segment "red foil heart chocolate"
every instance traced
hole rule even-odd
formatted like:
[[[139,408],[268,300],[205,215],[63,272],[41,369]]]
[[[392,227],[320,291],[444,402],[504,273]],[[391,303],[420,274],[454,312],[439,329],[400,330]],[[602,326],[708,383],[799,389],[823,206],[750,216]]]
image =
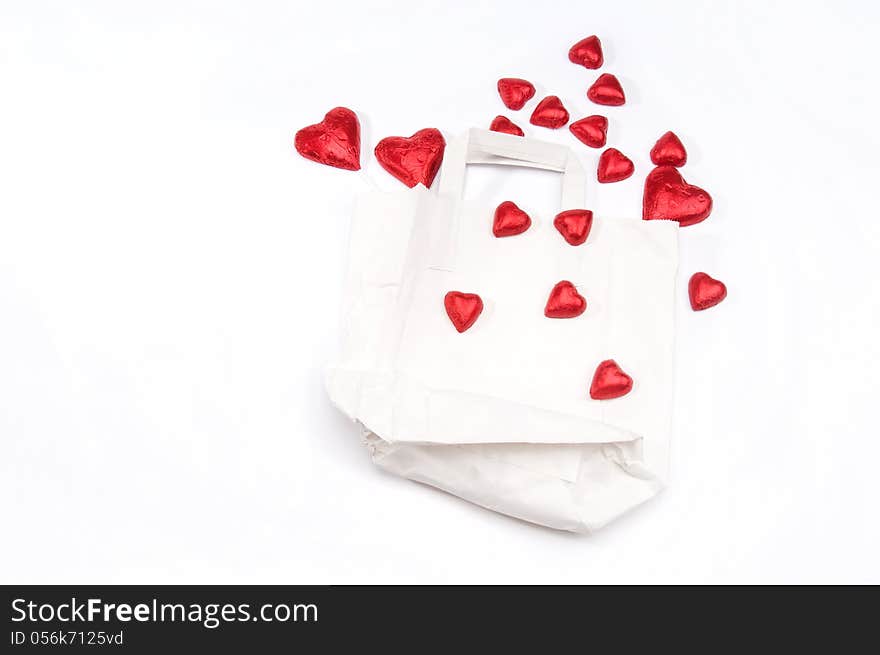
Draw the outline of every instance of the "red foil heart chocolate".
[[[569,114],[557,96],[549,96],[540,101],[531,115],[530,122],[534,125],[553,129],[557,129],[565,125],[569,119]]]
[[[669,131],[660,137],[650,152],[651,161],[658,166],[665,165],[677,167],[684,166],[687,160],[687,153],[682,143],[673,132]]]
[[[569,60],[573,63],[581,65],[589,69],[598,69],[603,65],[604,59],[600,41],[598,37],[594,35],[586,38],[580,41],[571,47],[568,54]]]
[[[434,128],[427,128],[418,131],[410,137],[385,137],[375,147],[375,155],[381,166],[392,175],[411,188],[420,182],[426,187],[430,187],[437,173],[442,161],[445,148],[445,141],[440,131]]]
[[[513,110],[520,110],[526,103],[530,99],[535,95],[535,88],[529,81],[518,78],[500,78],[497,83],[497,89],[502,101],[507,108]]]
[[[544,313],[547,318],[572,318],[582,315],[586,309],[587,305],[585,298],[579,294],[575,287],[571,282],[563,280],[556,284],[553,288],[546,303]]]
[[[625,395],[631,391],[633,384],[632,378],[624,372],[614,360],[610,359],[600,363],[595,371],[590,388],[590,397],[597,400],[607,400],[617,398]]]
[[[554,225],[566,241],[571,245],[575,246],[583,244],[587,240],[592,225],[593,217],[592,211],[575,209],[576,210],[568,210],[558,213],[554,220]]]
[[[493,224],[493,234],[497,237],[507,237],[517,235],[527,231],[531,224],[531,220],[528,214],[519,208],[516,204],[511,201],[504,201],[495,209]]]
[[[524,132],[521,128],[504,116],[499,115],[491,122],[489,130],[519,136],[524,136]]]
[[[479,295],[471,293],[464,293],[456,291],[450,291],[445,295],[444,302],[445,308],[448,315],[456,330],[461,333],[470,328],[475,322],[483,310],[483,303]]]
[[[712,207],[712,197],[701,188],[686,183],[676,168],[669,166],[660,166],[651,171],[645,181],[643,200],[643,220],[676,220],[682,227],[699,223],[710,215]]]
[[[727,290],[724,283],[711,277],[707,274],[702,272],[697,272],[690,278],[688,286],[688,292],[691,306],[694,311],[699,311],[707,309],[716,305],[726,298]]]
[[[625,104],[625,95],[621,86],[618,80],[614,75],[605,73],[600,76],[587,91],[587,96],[593,103],[610,106],[619,106]]]
[[[608,120],[604,116],[598,115],[592,115],[574,122],[569,125],[569,129],[576,138],[589,147],[599,148],[604,146],[606,142],[608,125]]]
[[[337,168],[356,171],[360,169],[360,125],[355,113],[344,107],[337,107],[327,112],[321,122],[301,129],[295,134],[294,143],[296,151],[306,159]]]
[[[599,159],[597,171],[597,178],[600,183],[611,183],[621,181],[630,177],[634,171],[634,165],[632,161],[621,152],[614,148],[609,148],[602,153]]]

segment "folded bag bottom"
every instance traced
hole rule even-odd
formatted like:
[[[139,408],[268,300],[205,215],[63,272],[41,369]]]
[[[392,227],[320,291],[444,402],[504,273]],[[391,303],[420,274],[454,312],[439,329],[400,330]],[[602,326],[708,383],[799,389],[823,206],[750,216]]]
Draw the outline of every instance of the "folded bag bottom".
[[[347,415],[357,421],[374,463],[390,473],[435,487],[491,510],[550,528],[583,533],[591,532],[656,495],[663,487],[663,479],[656,473],[664,470],[664,462],[646,462],[645,441],[638,435],[601,422],[530,407],[495,398],[457,392],[426,391],[410,379],[400,384],[405,392],[396,393],[375,383],[376,375],[332,367],[327,370],[326,384],[332,401]],[[665,457],[665,451],[655,451],[653,455]]]
[[[375,463],[390,473],[432,486],[491,510],[529,522],[556,529],[584,533],[592,532],[656,495],[664,485],[637,459],[640,442],[573,444],[469,444],[453,445],[389,443],[367,430],[364,439]],[[572,480],[564,473],[573,465],[576,471]],[[563,474],[552,470],[558,467]]]

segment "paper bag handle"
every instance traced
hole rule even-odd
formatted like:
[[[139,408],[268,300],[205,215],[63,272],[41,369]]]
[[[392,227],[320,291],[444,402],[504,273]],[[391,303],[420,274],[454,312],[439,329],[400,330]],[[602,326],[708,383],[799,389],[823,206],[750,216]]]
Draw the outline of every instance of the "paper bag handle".
[[[584,169],[570,148],[566,146],[487,130],[473,128],[447,145],[439,189],[440,195],[449,195],[458,201],[462,199],[467,164],[491,164],[530,167],[562,173],[561,209],[583,208],[586,188],[586,177]]]

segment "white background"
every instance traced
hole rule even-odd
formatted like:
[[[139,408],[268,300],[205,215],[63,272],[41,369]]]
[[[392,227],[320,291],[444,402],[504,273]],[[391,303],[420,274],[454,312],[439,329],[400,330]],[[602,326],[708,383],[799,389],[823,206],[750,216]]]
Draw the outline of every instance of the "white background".
[[[445,582],[880,582],[877,467],[880,433],[876,426],[878,281],[878,3],[869,2],[354,2],[54,2],[3,0],[0,11],[0,582],[222,583]],[[625,183],[591,187],[588,204],[597,214],[638,216],[649,148],[667,128],[678,132],[690,153],[684,176],[712,193],[717,207],[708,221],[682,232],[682,280],[702,269],[728,283],[729,299],[712,311],[692,313],[681,291],[672,484],[662,496],[589,538],[524,525],[374,469],[354,427],[327,402],[320,372],[335,348],[349,214],[356,194],[372,183],[391,190],[399,185],[371,159],[376,140],[434,125],[450,137],[503,112],[535,136],[570,144],[593,170],[598,156],[569,135],[527,125],[536,98],[521,112],[505,111],[494,89],[498,76],[530,78],[542,95],[559,94],[575,118],[599,111],[611,119],[609,143],[633,157],[638,171]],[[367,177],[306,162],[292,150],[292,134],[340,103],[359,112]],[[622,108],[597,108],[584,95],[596,74],[567,62],[568,46],[593,32],[603,39],[607,71],[618,74],[629,100]]]

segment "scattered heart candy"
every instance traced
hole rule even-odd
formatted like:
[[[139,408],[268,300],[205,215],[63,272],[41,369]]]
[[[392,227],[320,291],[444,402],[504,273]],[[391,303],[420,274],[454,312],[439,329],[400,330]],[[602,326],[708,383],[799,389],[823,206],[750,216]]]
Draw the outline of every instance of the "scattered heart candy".
[[[301,129],[295,134],[294,145],[298,153],[306,159],[337,168],[356,171],[360,169],[360,126],[356,114],[348,108],[337,107],[327,112],[321,122]]]
[[[557,214],[554,220],[554,225],[566,241],[571,245],[575,246],[583,244],[587,240],[592,225],[593,217],[592,211],[586,210],[575,209],[561,212]]]
[[[602,153],[599,159],[597,171],[597,178],[600,183],[611,183],[621,181],[630,177],[634,171],[634,165],[632,161],[621,152],[614,148],[609,148]]]
[[[521,128],[504,116],[499,115],[491,122],[489,130],[519,136],[524,136],[524,132]]]
[[[381,166],[393,176],[411,188],[420,183],[427,187],[431,186],[441,164],[446,144],[441,132],[434,128],[427,128],[418,131],[410,137],[385,137],[375,147],[375,155]]]
[[[622,370],[613,359],[601,361],[595,372],[590,388],[590,397],[597,400],[607,400],[617,398],[625,395],[631,391],[633,384],[632,378]]]
[[[504,201],[495,209],[493,224],[493,234],[497,237],[506,237],[518,235],[528,230],[531,224],[531,220],[528,214],[519,208],[516,204],[511,201]]]
[[[518,78],[500,78],[497,83],[497,89],[502,101],[507,108],[513,110],[520,110],[526,103],[530,99],[535,95],[535,88],[529,81]]]
[[[695,224],[704,220],[710,215],[712,207],[712,198],[707,192],[696,186],[687,184],[676,168],[669,166],[660,166],[651,171],[645,181],[643,200],[643,220],[676,220],[682,227]]]
[[[589,69],[598,69],[603,65],[604,59],[600,41],[598,37],[594,35],[586,38],[580,41],[571,47],[568,54],[569,60],[573,63],[581,65]]]
[[[483,310],[483,303],[479,295],[471,293],[464,293],[456,291],[450,291],[445,295],[444,302],[445,308],[448,315],[456,330],[461,333],[470,328],[475,322]]]
[[[587,91],[587,96],[593,103],[610,106],[619,106],[625,104],[625,94],[617,78],[611,74],[605,73],[600,76]]]
[[[569,125],[569,130],[576,138],[589,147],[598,148],[603,147],[606,143],[608,124],[608,120],[604,116],[598,115],[592,115],[574,122]]]
[[[671,131],[668,131],[660,137],[650,152],[651,161],[658,166],[665,165],[677,167],[684,166],[687,160],[687,153],[680,139]]]
[[[579,294],[576,288],[571,282],[563,280],[556,284],[553,288],[546,304],[544,313],[547,318],[572,318],[582,315],[586,309],[587,304],[585,298]]]
[[[534,125],[553,129],[557,129],[565,125],[569,119],[569,114],[557,96],[549,96],[540,101],[533,112],[530,119],[530,123]]]
[[[716,305],[726,298],[727,290],[724,283],[711,277],[707,274],[702,272],[697,272],[690,278],[688,286],[688,292],[691,306],[694,311],[699,311],[707,309]]]

